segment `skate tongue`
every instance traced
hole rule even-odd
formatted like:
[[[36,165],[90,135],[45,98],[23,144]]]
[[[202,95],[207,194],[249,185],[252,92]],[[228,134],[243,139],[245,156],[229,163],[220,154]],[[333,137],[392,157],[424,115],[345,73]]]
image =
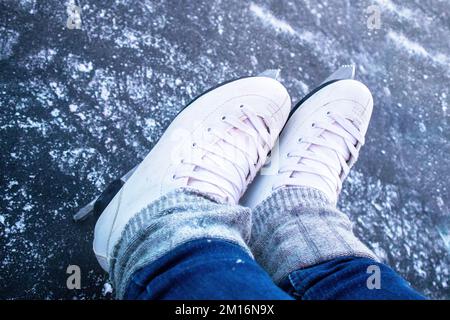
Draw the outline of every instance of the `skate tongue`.
[[[320,162],[306,158],[302,158],[299,163],[300,164],[313,168],[321,172],[321,175],[307,172],[294,172],[292,176],[300,179],[300,180],[305,181],[305,185],[309,186],[324,192],[331,201],[335,202],[337,198],[338,186],[334,189],[332,189],[326,180],[333,181],[339,178],[340,172],[336,172],[332,167]],[[345,141],[341,136],[329,131],[325,131],[318,137],[325,141],[329,141],[338,147],[339,152],[347,162],[350,158],[350,152]],[[337,153],[333,149],[313,144],[309,147],[309,151],[313,152],[321,156],[321,158],[326,159],[331,163],[340,163]],[[358,141],[352,137],[351,143],[355,145]],[[339,124],[335,123],[332,125],[342,128]]]
[[[193,178],[189,178],[187,185],[191,187],[202,191],[216,198],[219,197],[222,202],[232,202],[240,198],[244,190],[246,183],[246,179],[250,172],[249,164],[247,159],[242,152],[238,151],[234,146],[223,140],[218,140],[215,145],[220,148],[227,157],[226,159],[220,155],[211,153],[206,153],[203,158],[205,166],[215,168],[220,168],[222,172],[226,172],[226,176],[205,169],[201,167],[195,167],[194,171],[208,177],[210,181],[215,181],[212,183],[203,181]],[[257,159],[257,151],[254,146],[254,142],[250,141],[248,136],[239,130],[232,127],[229,132],[232,139],[240,143],[244,142],[245,151],[249,154],[251,159]],[[238,174],[240,168],[248,168],[245,173]],[[246,119],[245,124],[252,125]],[[230,191],[232,194],[231,199],[230,197]]]

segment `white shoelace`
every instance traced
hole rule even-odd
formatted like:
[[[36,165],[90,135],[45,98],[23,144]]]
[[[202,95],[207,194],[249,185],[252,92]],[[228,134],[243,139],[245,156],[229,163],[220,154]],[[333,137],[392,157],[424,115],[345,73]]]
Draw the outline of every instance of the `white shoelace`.
[[[182,160],[173,179],[187,178],[187,185],[195,188],[200,191],[217,196],[229,203],[237,203],[248,185],[255,177],[259,169],[263,165],[267,155],[273,146],[274,137],[270,129],[271,125],[271,117],[260,118],[249,106],[241,106],[241,117],[230,115],[223,116],[221,120],[229,124],[229,129],[224,132],[219,132],[212,127],[207,130],[213,137],[212,142],[204,141],[197,141],[193,143],[191,156]]]
[[[274,187],[274,189],[288,185],[305,185],[305,176],[314,178],[314,175],[321,178],[331,192],[339,193],[342,187],[342,181],[348,174],[350,170],[349,163],[351,159],[356,161],[359,152],[356,146],[364,144],[364,137],[352,121],[337,114],[328,113],[328,120],[314,123],[314,135],[307,137],[303,137],[297,141],[301,144],[295,150],[288,153],[288,158],[296,158],[296,162],[291,162],[281,167],[279,173],[290,173],[288,180],[279,181]]]

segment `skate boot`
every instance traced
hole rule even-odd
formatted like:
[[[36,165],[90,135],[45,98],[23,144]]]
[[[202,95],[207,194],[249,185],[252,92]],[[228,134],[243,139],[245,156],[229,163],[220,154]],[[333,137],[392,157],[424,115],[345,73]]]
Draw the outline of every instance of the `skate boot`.
[[[143,161],[134,171],[103,212],[98,220],[95,228],[94,251],[101,266],[108,272],[113,250],[127,224],[137,213],[162,196],[177,188],[190,188],[207,195],[220,203],[236,204],[265,161],[288,117],[290,110],[290,98],[284,86],[270,76],[271,72],[255,77],[249,77],[229,82],[205,93],[189,104],[173,121],[157,143]]]
[[[353,78],[354,69],[344,68],[334,74],[293,108],[289,119],[279,138],[279,148],[272,151],[272,158],[278,155],[278,171],[273,174],[259,174],[242,199],[241,204],[253,208],[269,197],[277,189],[285,187],[309,187],[321,191],[332,203],[336,203],[344,180],[357,159],[360,148],[364,143],[364,139],[371,116],[373,104],[372,96],[368,88],[360,82],[347,78]]]

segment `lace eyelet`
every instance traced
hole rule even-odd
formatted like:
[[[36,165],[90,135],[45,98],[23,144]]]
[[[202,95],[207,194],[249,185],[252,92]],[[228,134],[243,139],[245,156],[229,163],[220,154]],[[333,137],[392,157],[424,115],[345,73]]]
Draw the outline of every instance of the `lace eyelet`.
[[[329,111],[327,111],[326,114],[329,115],[332,113]]]
[[[302,141],[302,138],[300,138],[296,141],[299,143],[303,142]]]
[[[314,127],[317,125],[314,123],[312,123],[311,126]]]
[[[225,120],[226,118],[226,116],[222,116],[222,118],[220,119]]]
[[[194,142],[192,145],[192,147],[196,147],[197,144]]]
[[[176,175],[174,174],[173,173],[172,180],[176,180]]]
[[[243,107],[244,109],[244,105],[240,105],[241,110]]]

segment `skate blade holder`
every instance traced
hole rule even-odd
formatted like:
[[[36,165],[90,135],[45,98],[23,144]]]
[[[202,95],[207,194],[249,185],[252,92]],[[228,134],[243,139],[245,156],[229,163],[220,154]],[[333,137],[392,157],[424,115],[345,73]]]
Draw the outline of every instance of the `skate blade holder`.
[[[74,216],[73,214],[73,220],[76,222],[80,222],[85,220],[92,216],[98,217],[106,208],[125,183],[134,172],[136,170],[137,166],[136,166],[122,177],[111,182],[101,194],[79,210]]]

